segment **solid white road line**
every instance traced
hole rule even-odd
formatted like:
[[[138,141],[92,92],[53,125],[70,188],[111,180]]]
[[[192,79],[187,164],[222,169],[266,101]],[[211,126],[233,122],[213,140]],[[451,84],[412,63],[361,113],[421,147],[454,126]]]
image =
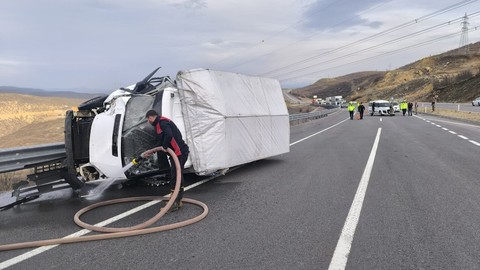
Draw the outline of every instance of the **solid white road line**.
[[[348,118],[338,123],[333,125],[318,132],[308,136],[304,138],[290,144],[290,146],[291,146],[303,141],[315,136],[336,126],[350,119]]]
[[[3,262],[0,265],[0,269],[4,269],[10,266],[14,265],[44,252],[54,248],[59,245],[51,245],[47,246],[40,247]],[[95,224],[95,226],[105,226],[140,211],[160,202],[161,201],[152,201],[125,212],[106,220],[99,223]],[[86,234],[91,232],[90,230],[84,229],[77,232],[64,237],[62,238],[69,238],[82,236]]]
[[[355,196],[348,214],[343,228],[328,269],[331,270],[340,270],[345,269],[350,251],[354,235],[358,222],[362,208],[364,199],[368,185],[376,154],[381,133],[381,128],[379,128],[363,174],[356,192]]]
[[[22,254],[13,258],[0,263],[0,270],[2,270],[6,268],[19,263],[30,258],[49,250],[54,248],[59,245],[51,245],[37,248],[33,250]],[[95,224],[95,226],[105,226],[147,208],[160,202],[161,201],[152,201],[145,204],[139,206],[128,211],[106,220],[99,223]],[[307,137],[290,144],[290,146],[296,144],[321,133],[334,127],[350,119],[348,118],[344,120],[327,128],[322,130]],[[184,190],[186,191],[193,188],[210,181],[219,176],[217,175],[203,180],[186,187]],[[82,236],[91,232],[92,231],[84,229],[64,237],[62,238],[69,238]],[[229,170],[231,171],[236,170],[235,169]]]

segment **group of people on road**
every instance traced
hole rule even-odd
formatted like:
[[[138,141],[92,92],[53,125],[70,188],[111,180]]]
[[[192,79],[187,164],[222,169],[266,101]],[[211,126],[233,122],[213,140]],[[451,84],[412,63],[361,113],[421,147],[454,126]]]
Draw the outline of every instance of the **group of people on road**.
[[[350,120],[353,120],[354,116],[355,109],[355,105],[351,100],[347,108],[349,112],[350,116]],[[365,110],[365,106],[361,103],[363,102],[359,102],[359,104],[357,108],[357,110],[359,114],[359,120],[363,119],[363,117]]]
[[[412,102],[408,102],[408,104],[406,100],[403,100],[400,104],[400,108],[402,111],[404,117],[408,109],[408,116],[412,116],[413,114],[413,104]]]
[[[349,112],[350,120],[354,120],[355,110],[356,108],[359,115],[358,120],[364,119],[363,118],[363,116],[366,109],[362,102],[359,102],[357,107],[355,105],[356,102],[350,101],[347,107],[347,109]],[[408,112],[408,116],[413,116],[413,109],[414,105],[412,102],[408,102],[408,104],[406,100],[403,100],[400,104],[400,109],[402,112],[404,117],[407,112]],[[415,101],[415,110],[417,110],[418,106],[418,105]],[[374,108],[375,104],[372,104],[372,110],[374,110]],[[393,106],[391,106],[391,110],[393,110]],[[417,111],[415,111],[415,114],[417,114]]]

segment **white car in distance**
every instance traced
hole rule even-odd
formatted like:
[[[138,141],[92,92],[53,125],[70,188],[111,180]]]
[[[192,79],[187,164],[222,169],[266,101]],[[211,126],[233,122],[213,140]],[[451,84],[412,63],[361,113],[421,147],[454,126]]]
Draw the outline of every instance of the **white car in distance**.
[[[472,101],[472,106],[480,106],[480,97],[477,97],[476,99]]]

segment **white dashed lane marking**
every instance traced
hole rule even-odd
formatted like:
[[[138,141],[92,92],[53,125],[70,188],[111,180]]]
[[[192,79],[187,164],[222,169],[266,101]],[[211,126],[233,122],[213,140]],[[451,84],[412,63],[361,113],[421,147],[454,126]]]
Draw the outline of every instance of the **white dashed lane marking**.
[[[460,138],[466,140],[467,140],[471,143],[477,146],[480,146],[480,143],[476,141],[472,140],[471,141],[468,137],[458,134],[454,131],[449,130],[448,128],[442,127],[442,126],[435,123],[424,118],[423,118],[416,116],[418,118],[425,121],[426,122],[436,126],[437,127],[441,128],[442,130],[447,131],[452,134],[456,135]]]
[[[476,145],[479,146],[480,146],[480,143],[473,140],[469,140],[470,143],[471,141],[471,143]]]

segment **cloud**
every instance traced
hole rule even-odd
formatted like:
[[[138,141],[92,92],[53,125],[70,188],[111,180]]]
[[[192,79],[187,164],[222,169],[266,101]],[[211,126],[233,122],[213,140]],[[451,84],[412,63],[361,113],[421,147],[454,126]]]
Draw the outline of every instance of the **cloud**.
[[[361,13],[378,7],[390,1],[378,0],[364,0],[360,1],[338,0],[333,1],[317,1],[306,6],[304,11],[305,23],[302,25],[313,30],[325,30],[334,31],[348,28],[352,26],[359,26],[363,25],[378,28],[382,23],[378,21],[373,22],[366,19],[362,18]]]
[[[1,60],[0,58],[0,81],[7,81],[12,77],[17,76],[19,72],[18,73],[19,68],[22,64],[21,62],[8,60]]]
[[[166,3],[173,6],[181,8],[192,9],[206,8],[207,6],[207,4],[205,0],[167,0]]]
[[[319,65],[277,79],[299,75],[293,81],[307,84],[324,76],[342,75],[360,69],[383,69],[387,66],[396,67],[406,64],[407,57],[394,56],[338,68],[333,67],[384,51],[393,50],[398,46],[407,46],[423,40],[431,39],[436,35],[460,30],[461,24],[456,24],[444,29],[372,51],[329,63],[324,62],[350,53],[463,15],[467,8],[471,13],[480,9],[480,2],[474,2],[398,32],[350,47],[336,54],[323,54],[453,4],[451,0],[439,0],[434,2],[410,0],[394,1],[366,0],[362,1],[340,0],[268,0],[218,1],[196,0],[137,0],[94,0],[74,1],[52,0],[20,0],[16,1],[0,1],[0,53],[1,83],[38,88],[65,88],[84,87],[108,89],[133,84],[160,65],[163,75],[175,76],[178,70],[203,67],[256,75],[266,74],[273,70],[287,71],[308,66],[296,63],[315,58],[310,64]],[[409,54],[412,59],[423,57],[426,53],[450,50],[459,44],[457,39],[444,43],[437,43]],[[473,31],[469,35],[471,43],[480,36]],[[313,75],[305,75],[320,69],[327,70]],[[470,22],[470,26],[479,26],[473,17]]]

